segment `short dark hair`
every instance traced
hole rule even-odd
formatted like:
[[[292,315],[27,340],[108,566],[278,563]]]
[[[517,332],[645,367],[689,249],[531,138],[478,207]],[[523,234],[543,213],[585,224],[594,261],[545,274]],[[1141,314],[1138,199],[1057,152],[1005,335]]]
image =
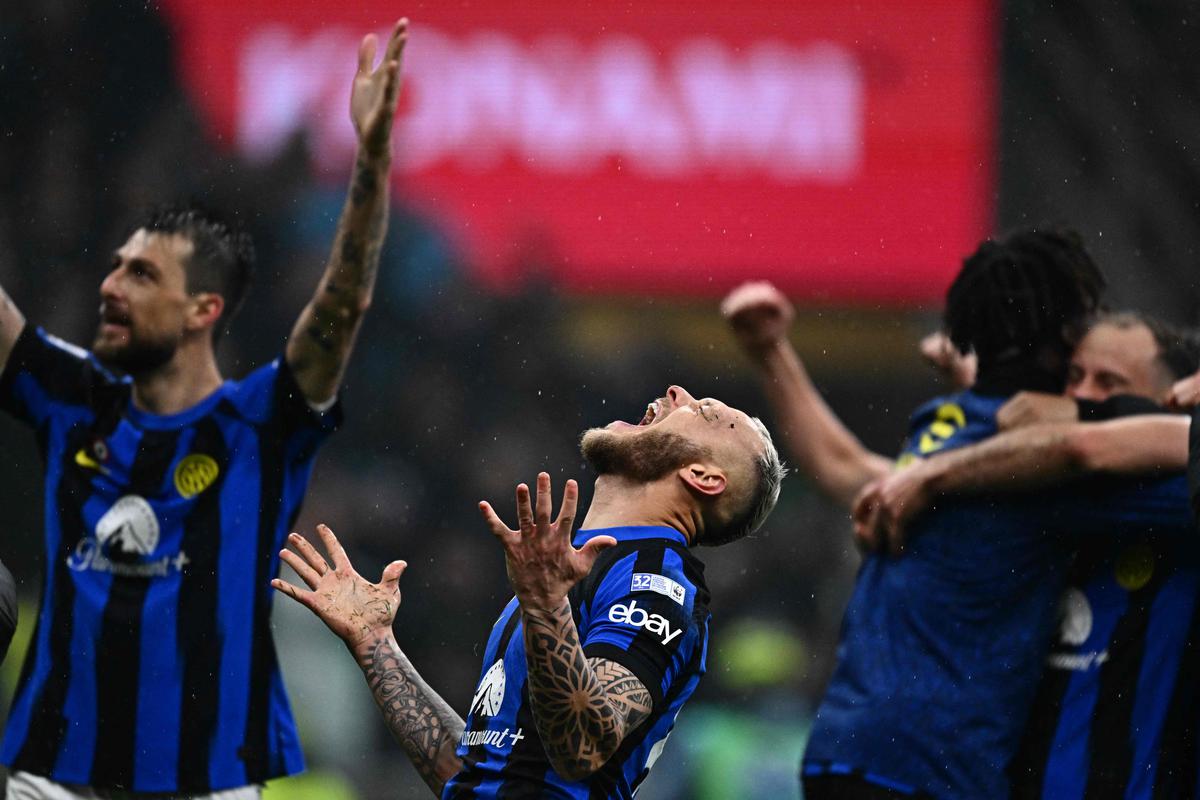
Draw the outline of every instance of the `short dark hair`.
[[[759,418],[752,416],[751,421],[762,438],[764,447],[763,453],[754,457],[754,483],[745,502],[739,512],[723,525],[707,525],[701,537],[696,540],[698,545],[717,546],[729,543],[745,537],[758,530],[775,507],[779,497],[782,483],[787,473],[787,467],[782,463],[769,431]]]
[[[1067,229],[1054,227],[1022,229],[998,240],[987,240],[968,258],[947,293],[944,321],[952,342],[962,353],[975,352],[983,369],[996,363],[1031,356],[1047,344],[1064,354],[1076,344],[1092,314],[1097,310],[1106,281],[1076,232]]]
[[[1108,324],[1121,329],[1129,329],[1140,325],[1146,327],[1152,335],[1157,345],[1157,360],[1172,380],[1178,380],[1200,371],[1200,341],[1195,332],[1172,324],[1144,312],[1128,311],[1104,312],[1095,320],[1095,324]]]
[[[184,265],[188,293],[211,292],[221,295],[225,302],[222,318],[214,329],[214,339],[219,338],[242,305],[253,278],[255,253],[251,237],[236,224],[228,222],[215,213],[194,204],[183,206],[167,206],[152,211],[138,227],[152,233],[180,235],[192,243],[193,251]]]

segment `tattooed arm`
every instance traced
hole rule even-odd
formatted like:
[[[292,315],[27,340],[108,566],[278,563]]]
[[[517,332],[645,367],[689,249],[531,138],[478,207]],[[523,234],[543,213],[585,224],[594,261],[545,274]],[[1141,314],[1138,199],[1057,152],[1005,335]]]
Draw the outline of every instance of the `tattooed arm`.
[[[535,724],[551,764],[558,773],[569,780],[577,780],[592,774],[611,758],[627,735],[650,715],[653,705],[651,694],[633,673],[618,663],[602,658],[585,658],[569,603],[564,599],[556,608],[546,611],[522,607],[530,700]]]
[[[2,373],[12,349],[24,328],[25,324],[25,319],[23,315],[0,286],[0,373]]]
[[[446,782],[460,770],[463,764],[454,751],[464,729],[464,722],[421,677],[396,642],[391,628],[400,600],[398,581],[406,566],[404,561],[391,562],[385,569],[379,584],[371,584],[355,572],[337,538],[327,526],[321,525],[317,529],[334,567],[306,540],[293,532],[288,541],[296,550],[281,550],[281,557],[309,587],[309,592],[276,578],[271,585],[309,609],[346,643],[360,666],[388,727],[430,789],[439,797]]]
[[[529,691],[534,720],[552,767],[565,778],[576,781],[596,771],[613,755],[627,734],[644,721],[652,710],[652,697],[643,684],[624,666],[602,658],[586,659],[566,595],[571,587],[590,572],[601,550],[616,543],[611,536],[595,536],[576,551],[569,540],[578,498],[577,482],[568,480],[558,519],[551,525],[551,491],[549,474],[538,474],[535,512],[525,483],[516,487],[519,531],[510,530],[487,502],[479,504],[485,520],[504,548],[507,572],[522,610]]]
[[[419,773],[436,795],[440,796],[445,783],[464,766],[455,751],[465,723],[434,690],[428,686],[399,647],[389,627],[360,642],[355,649],[355,656],[394,739],[400,744]]]
[[[359,139],[349,194],[340,218],[330,258],[314,296],[299,317],[288,340],[286,358],[306,399],[315,403],[326,403],[336,395],[363,316],[370,306],[387,220],[392,125],[400,81],[400,61],[407,38],[407,20],[399,20],[392,32],[380,67],[372,71],[377,41],[372,33],[363,39],[351,97],[351,116]]]

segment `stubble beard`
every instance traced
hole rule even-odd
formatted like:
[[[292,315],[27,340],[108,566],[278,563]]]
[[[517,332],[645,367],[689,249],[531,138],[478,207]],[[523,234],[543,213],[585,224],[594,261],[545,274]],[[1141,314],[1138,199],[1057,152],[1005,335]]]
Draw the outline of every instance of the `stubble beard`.
[[[106,366],[135,377],[155,371],[171,361],[178,349],[178,342],[165,339],[153,340],[135,338],[131,329],[126,340],[123,344],[111,345],[106,343],[98,336],[93,345],[93,352],[99,361]]]
[[[620,435],[602,428],[591,428],[582,435],[580,446],[582,455],[598,475],[611,475],[623,477],[639,483],[652,483],[689,463],[711,459],[711,450],[677,434],[652,430],[630,434]]]

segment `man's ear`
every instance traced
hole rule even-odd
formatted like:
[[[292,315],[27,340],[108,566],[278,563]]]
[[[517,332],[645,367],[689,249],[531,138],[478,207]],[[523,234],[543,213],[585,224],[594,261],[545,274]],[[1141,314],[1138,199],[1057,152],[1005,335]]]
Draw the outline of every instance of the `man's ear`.
[[[718,497],[726,490],[727,480],[725,473],[714,465],[701,463],[692,463],[679,469],[677,474],[683,482],[693,490],[701,494],[714,498]]]
[[[210,292],[202,292],[192,298],[193,306],[188,316],[187,327],[192,330],[201,330],[207,327],[215,327],[222,314],[224,306],[224,301],[221,295]]]

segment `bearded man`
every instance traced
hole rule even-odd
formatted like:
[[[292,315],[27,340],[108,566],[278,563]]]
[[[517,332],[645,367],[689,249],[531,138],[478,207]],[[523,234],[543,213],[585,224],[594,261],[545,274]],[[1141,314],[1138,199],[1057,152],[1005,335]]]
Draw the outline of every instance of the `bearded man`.
[[[355,573],[333,533],[325,525],[317,528],[333,564],[296,533],[281,556],[310,588],[309,592],[277,579],[272,584],[313,611],[344,641],[360,665],[389,728],[434,793],[444,798],[544,797],[631,798],[659,754],[679,712],[705,671],[709,617],[702,565],[689,548],[733,542],[758,528],[775,505],[785,471],[763,423],[714,399],[698,400],[676,385],[650,406],[638,426],[619,421],[584,433],[581,451],[598,474],[592,505],[573,543],[570,534],[576,511],[577,485],[569,480],[558,519],[551,523],[550,476],[539,474],[534,502],[526,485],[516,487],[519,530],[509,530],[487,502],[479,505],[491,530],[504,547],[508,575],[515,594],[490,631],[479,682],[465,720],[424,682],[398,646],[391,627],[400,600],[397,583],[406,563],[389,563],[377,585]]]

